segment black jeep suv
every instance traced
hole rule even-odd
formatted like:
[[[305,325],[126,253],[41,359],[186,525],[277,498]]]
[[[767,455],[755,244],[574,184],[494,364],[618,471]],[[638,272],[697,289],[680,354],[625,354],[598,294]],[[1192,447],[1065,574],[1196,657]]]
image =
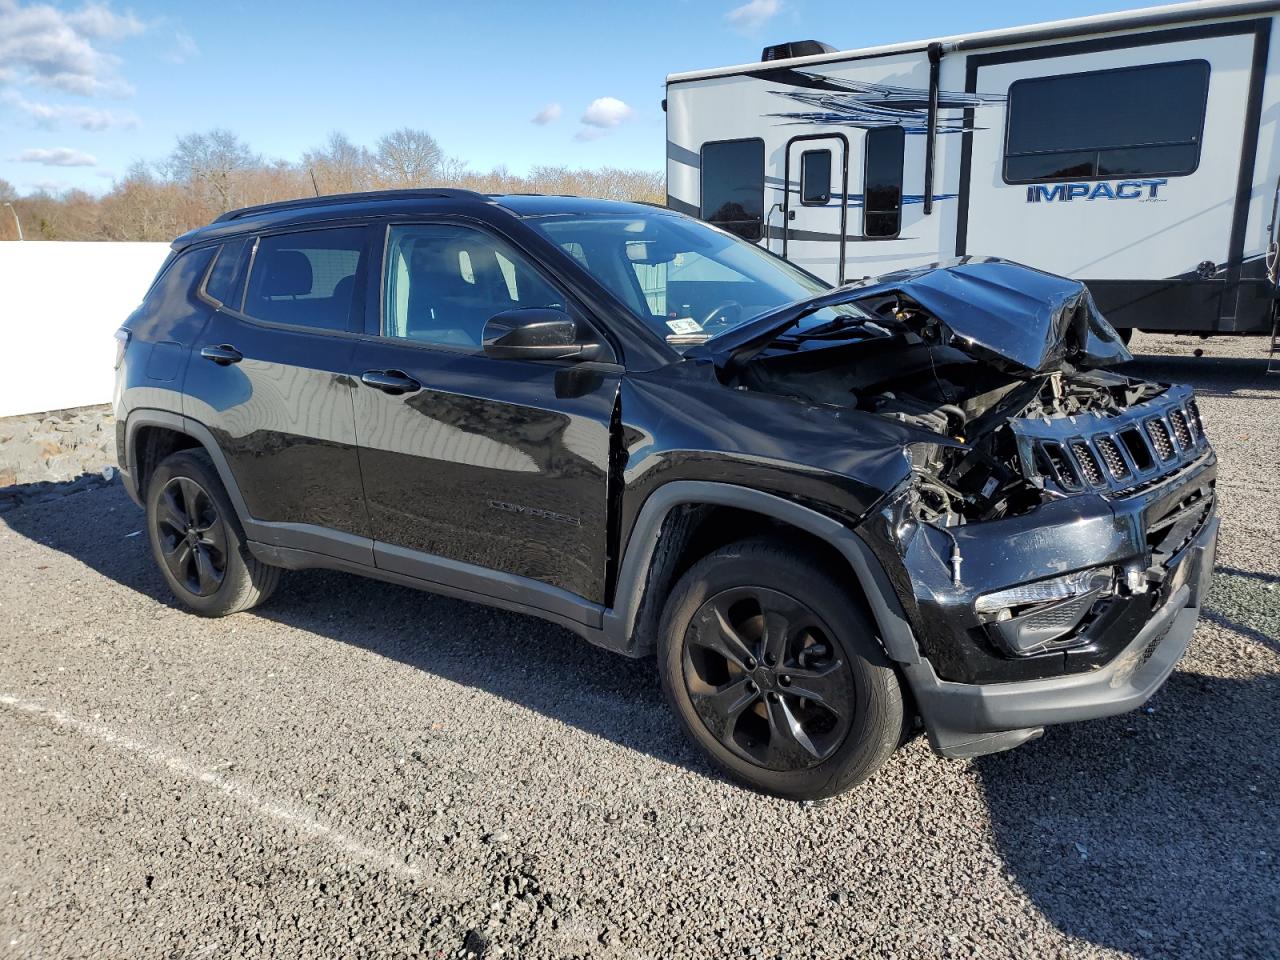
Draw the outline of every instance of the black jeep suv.
[[[129,491],[145,508],[152,552],[175,595],[202,615],[227,615],[264,601],[284,568],[330,567],[534,614],[627,657],[656,653],[663,686],[684,728],[720,767],[759,789],[798,799],[832,795],[870,776],[918,724],[943,756],[966,757],[1015,747],[1054,723],[1115,714],[1145,702],[1187,648],[1213,564],[1215,463],[1190,389],[1139,381],[1102,368],[1130,357],[1080,284],[1001,260],[967,259],[833,288],[748,242],[671,211],[620,202],[428,190],[329,197],[240,209],[181,237],[142,304],[117,334],[117,447]]]

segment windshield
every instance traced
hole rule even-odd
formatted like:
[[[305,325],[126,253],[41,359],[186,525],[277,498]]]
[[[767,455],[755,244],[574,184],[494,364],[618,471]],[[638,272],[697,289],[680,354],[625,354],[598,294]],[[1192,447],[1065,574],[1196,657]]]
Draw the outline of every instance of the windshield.
[[[597,280],[674,347],[681,350],[733,328],[761,314],[797,300],[806,299],[829,289],[825,283],[799,270],[750,243],[701,222],[658,210],[624,215],[570,214],[530,218],[526,222],[573,257]],[[812,319],[819,322],[855,312],[855,308],[838,307],[821,311]]]

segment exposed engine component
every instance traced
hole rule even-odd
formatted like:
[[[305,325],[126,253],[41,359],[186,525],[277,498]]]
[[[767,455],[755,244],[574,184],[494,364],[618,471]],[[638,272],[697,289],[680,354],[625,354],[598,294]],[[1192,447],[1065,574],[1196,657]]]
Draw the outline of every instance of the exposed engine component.
[[[911,425],[938,438],[910,445],[915,482],[914,518],[941,527],[1020,514],[1047,500],[1122,481],[1128,464],[1163,457],[1181,421],[1150,427],[1140,450],[1128,435],[1090,437],[1134,408],[1164,395],[1167,387],[1100,370],[1077,370],[1066,364],[1051,372],[1020,376],[974,355],[936,318],[892,296],[878,303],[860,303],[876,320],[850,332],[841,323],[796,335],[777,350],[762,354],[733,374],[738,385],[816,403],[847,406]],[[1076,446],[1042,438],[1069,433],[1078,426]],[[1014,425],[1033,422],[1064,425],[1050,430],[1020,429]]]

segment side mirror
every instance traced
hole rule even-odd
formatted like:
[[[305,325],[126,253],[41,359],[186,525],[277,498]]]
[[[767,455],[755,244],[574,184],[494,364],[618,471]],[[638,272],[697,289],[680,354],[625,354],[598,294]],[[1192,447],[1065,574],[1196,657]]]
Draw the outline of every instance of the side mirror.
[[[601,346],[597,343],[580,342],[577,322],[562,310],[549,308],[510,309],[495,315],[486,322],[483,331],[483,350],[486,356],[501,359],[551,360],[569,359],[588,360],[597,359],[601,352]]]

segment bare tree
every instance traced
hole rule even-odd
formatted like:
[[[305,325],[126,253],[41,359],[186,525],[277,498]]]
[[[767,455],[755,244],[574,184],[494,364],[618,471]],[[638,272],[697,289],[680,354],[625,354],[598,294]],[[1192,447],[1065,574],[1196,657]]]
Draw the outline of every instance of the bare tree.
[[[438,175],[445,156],[437,141],[427,132],[410,128],[401,128],[382,137],[373,156],[380,186],[389,187],[414,187],[430,185]]]
[[[0,238],[5,240],[18,239],[18,228],[15,222],[21,215],[17,206],[10,209],[0,205]],[[20,199],[17,191],[9,181],[0,177],[0,204],[8,203]]]
[[[326,143],[303,154],[302,165],[315,180],[314,187],[317,193],[326,194],[354,192],[371,189],[374,184],[374,157],[367,148],[355,144],[342,133],[334,131],[330,134]]]
[[[179,138],[165,165],[166,170],[171,178],[203,193],[220,213],[240,204],[237,190],[241,173],[262,164],[261,158],[252,152],[232,131],[216,127],[206,133],[193,133]]]

